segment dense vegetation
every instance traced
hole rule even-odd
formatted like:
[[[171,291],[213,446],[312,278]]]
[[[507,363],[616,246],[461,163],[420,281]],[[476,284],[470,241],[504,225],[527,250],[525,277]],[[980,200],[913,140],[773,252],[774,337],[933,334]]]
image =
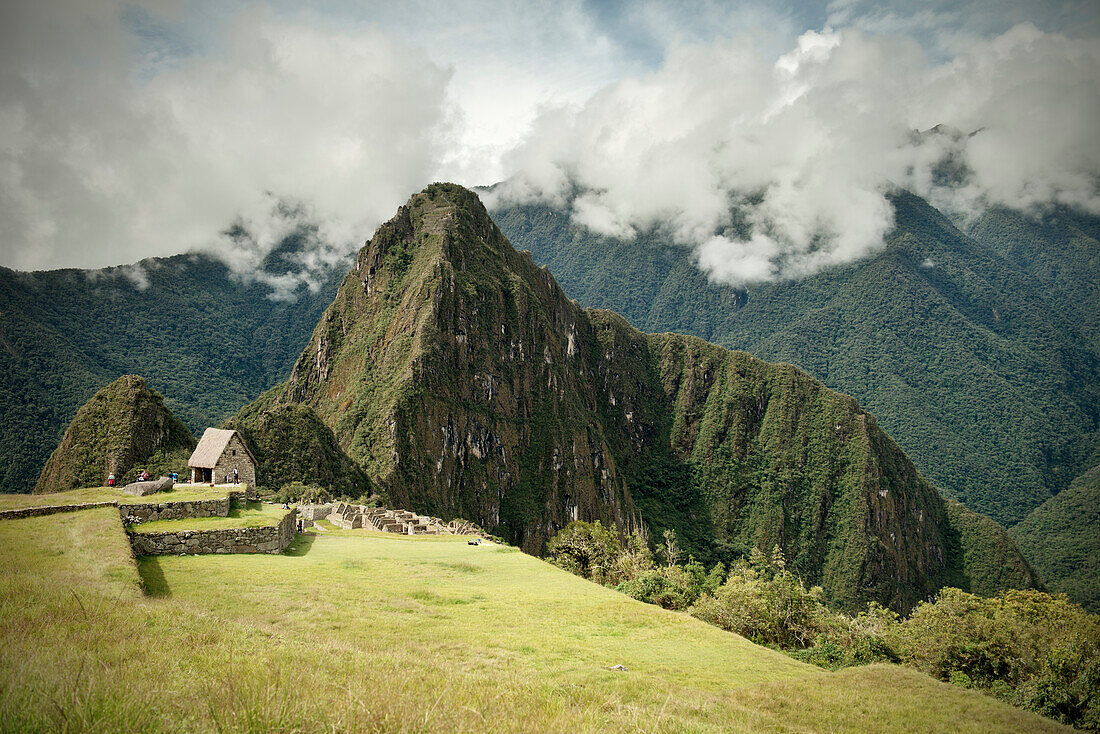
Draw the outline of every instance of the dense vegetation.
[[[72,270],[26,273],[0,268],[0,485],[7,491],[29,491],[77,410],[98,390],[123,374],[140,374],[164,392],[166,405],[195,433],[219,423],[286,374],[343,275],[344,262],[333,267],[326,282],[315,292],[300,286],[294,302],[269,300],[270,288],[260,282],[239,280],[222,262],[203,254],[145,260],[133,266],[92,271]],[[265,265],[276,275],[295,269],[293,251],[302,246],[300,233],[288,236]]]
[[[276,490],[295,482],[323,487],[332,494],[353,497],[370,494],[371,483],[361,468],[347,456],[337,443],[331,431],[307,405],[274,405],[267,409],[246,411],[225,423],[222,428],[238,430],[257,460],[257,484],[263,489]],[[298,493],[295,500],[304,496]]]
[[[854,265],[833,269],[804,279],[735,289],[711,283],[695,266],[692,250],[679,246],[658,226],[630,241],[601,237],[571,223],[566,212],[537,205],[499,207],[492,215],[512,242],[549,266],[568,293],[585,306],[615,309],[640,329],[690,334],[767,359],[794,363],[834,389],[853,395],[878,419],[928,478],[948,495],[1005,524],[1016,523],[1088,467],[1100,419],[1100,219],[1060,210],[1038,219],[998,209],[984,214],[965,235],[919,197],[900,191],[892,195],[896,224],[883,250]]]
[[[1093,613],[1100,613],[1100,463],[1075,480],[1070,487],[1046,502],[1020,523],[1012,528],[1011,533],[1021,549],[1028,557],[1051,591],[1064,593]]]
[[[364,247],[287,380],[241,411],[236,424],[248,426],[253,443],[315,450],[272,421],[265,437],[257,417],[277,409],[299,417],[316,414],[350,458],[361,465],[391,504],[442,517],[465,517],[537,555],[549,536],[575,518],[677,533],[686,550],[706,563],[731,562],[756,548],[782,547],[796,569],[838,605],[857,608],[870,599],[905,611],[949,582],[983,594],[1037,583],[1003,528],[959,506],[949,509],[895,443],[851,397],[836,393],[791,365],[773,365],[690,336],[644,334],[610,311],[584,311],[562,293],[550,273],[510,246],[473,193],[451,184],[435,184],[411,199]]]
[[[790,569],[778,545],[767,555],[756,548],[727,572],[721,563],[708,569],[690,557],[682,564],[675,563],[680,554],[674,532],[666,532],[657,548],[665,563],[658,565],[645,540],[639,534],[620,535],[615,528],[575,521],[558,533],[548,544],[550,562],[577,575],[613,588],[638,600],[689,613],[712,624],[817,665],[833,669],[879,662],[901,662],[953,685],[976,688],[1012,704],[1090,731],[1100,731],[1100,621],[1061,595],[1054,596],[1034,590],[1010,590],[988,599],[947,586],[933,600],[920,603],[906,619],[872,602],[856,614],[843,614],[827,606],[821,587],[807,588],[801,577]]]
[[[35,487],[35,493],[59,492],[81,487],[106,486],[109,475],[114,475],[120,486],[133,479],[143,469],[156,476],[185,471],[188,459],[195,446],[195,440],[189,431],[166,407],[162,396],[146,387],[144,378],[127,374],[96,393],[88,403],[81,407],[67,429],[58,447],[50,456]]]

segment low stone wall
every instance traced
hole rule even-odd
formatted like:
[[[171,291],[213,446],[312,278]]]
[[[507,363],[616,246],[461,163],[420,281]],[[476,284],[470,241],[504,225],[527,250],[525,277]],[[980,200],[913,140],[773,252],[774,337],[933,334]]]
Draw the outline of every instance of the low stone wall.
[[[327,518],[332,512],[334,506],[330,503],[322,504],[305,504],[298,507],[299,514],[303,519],[316,520]]]
[[[116,501],[98,502],[64,505],[42,506],[5,510],[0,510],[0,519],[9,519],[40,516],[103,507],[111,507],[116,506]]]
[[[243,490],[230,490],[228,494],[231,504],[243,508],[247,507],[247,501],[258,501],[258,495],[254,489],[247,488]]]
[[[236,553],[282,553],[295,537],[297,513],[292,508],[276,526],[253,528],[183,531],[156,533],[130,533],[129,538],[135,555],[221,554]]]
[[[231,502],[229,497],[224,498],[176,502],[150,503],[119,503],[119,513],[123,521],[131,524],[162,520],[207,517],[228,517]]]

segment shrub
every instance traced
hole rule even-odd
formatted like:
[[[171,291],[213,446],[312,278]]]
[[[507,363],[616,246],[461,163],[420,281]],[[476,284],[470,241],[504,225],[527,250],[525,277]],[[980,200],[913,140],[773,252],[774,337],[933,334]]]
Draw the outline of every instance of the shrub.
[[[551,563],[575,574],[604,585],[616,585],[632,578],[652,566],[652,556],[643,538],[637,534],[631,534],[624,545],[614,525],[605,528],[598,520],[592,523],[573,521],[548,541],[547,548]]]
[[[712,594],[703,595],[690,611],[693,615],[719,627],[738,633],[760,644],[799,649],[811,646],[830,623],[832,614],[824,607],[822,590],[818,586],[807,590],[799,578],[782,567],[774,573],[759,570],[746,563],[742,562],[735,565],[725,583]]]
[[[951,588],[943,589],[934,602],[922,604],[890,634],[903,662],[943,680],[954,682],[968,680],[975,686],[1023,707],[1080,728],[1100,730],[1100,622],[1063,596],[1028,590],[1009,590],[994,598],[982,598]]]
[[[282,502],[302,504],[316,504],[328,502],[332,499],[329,491],[317,485],[294,481],[283,485],[274,496],[275,502]]]
[[[645,570],[634,577],[619,584],[617,590],[638,600],[676,610],[686,610],[704,594],[714,594],[724,577],[724,567],[719,562],[709,572],[699,563],[692,559],[684,566],[673,565]]]

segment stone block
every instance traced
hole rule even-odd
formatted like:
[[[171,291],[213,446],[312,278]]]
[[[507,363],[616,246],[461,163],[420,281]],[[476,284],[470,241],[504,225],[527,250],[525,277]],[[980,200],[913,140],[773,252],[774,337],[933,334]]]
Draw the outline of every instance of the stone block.
[[[157,480],[153,481],[136,482],[129,484],[122,488],[122,492],[128,495],[135,496],[146,496],[154,493],[168,490],[172,488],[174,484],[170,477],[162,477]]]

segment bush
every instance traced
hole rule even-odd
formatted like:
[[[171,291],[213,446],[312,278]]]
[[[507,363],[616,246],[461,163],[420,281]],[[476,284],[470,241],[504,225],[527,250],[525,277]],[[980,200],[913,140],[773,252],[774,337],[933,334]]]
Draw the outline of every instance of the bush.
[[[896,626],[891,635],[903,662],[943,680],[954,682],[969,680],[973,686],[1016,704],[1076,727],[1100,731],[1100,622],[1063,596],[1028,590],[1009,590],[994,598],[982,598],[951,588],[943,589],[934,602],[919,605],[909,619]]]
[[[807,590],[798,577],[784,568],[770,578],[744,563],[735,565],[725,583],[712,594],[704,595],[690,611],[693,615],[722,628],[742,635],[760,644],[799,649],[811,646],[828,624],[829,613],[822,601],[823,594],[819,586]]]
[[[651,568],[618,585],[617,590],[638,600],[676,610],[686,610],[704,594],[713,594],[722,582],[725,573],[722,564],[716,564],[708,573],[701,564],[692,559],[684,566],[671,565],[658,568]]]
[[[279,491],[275,493],[274,498],[276,502],[303,504],[318,504],[331,501],[331,496],[328,490],[317,485],[298,482],[290,482],[282,486]]]
[[[547,548],[551,563],[574,574],[601,584],[614,586],[631,579],[652,567],[652,555],[644,539],[638,534],[629,535],[624,546],[614,524],[605,528],[598,520],[592,523],[573,521],[548,541]]]
[[[793,651],[792,655],[800,660],[833,670],[858,665],[864,665],[877,662],[896,662],[900,659],[892,644],[890,635],[899,618],[895,612],[872,601],[864,611],[853,617],[843,614],[835,614],[823,609],[820,615],[821,629],[813,645],[801,651]]]

